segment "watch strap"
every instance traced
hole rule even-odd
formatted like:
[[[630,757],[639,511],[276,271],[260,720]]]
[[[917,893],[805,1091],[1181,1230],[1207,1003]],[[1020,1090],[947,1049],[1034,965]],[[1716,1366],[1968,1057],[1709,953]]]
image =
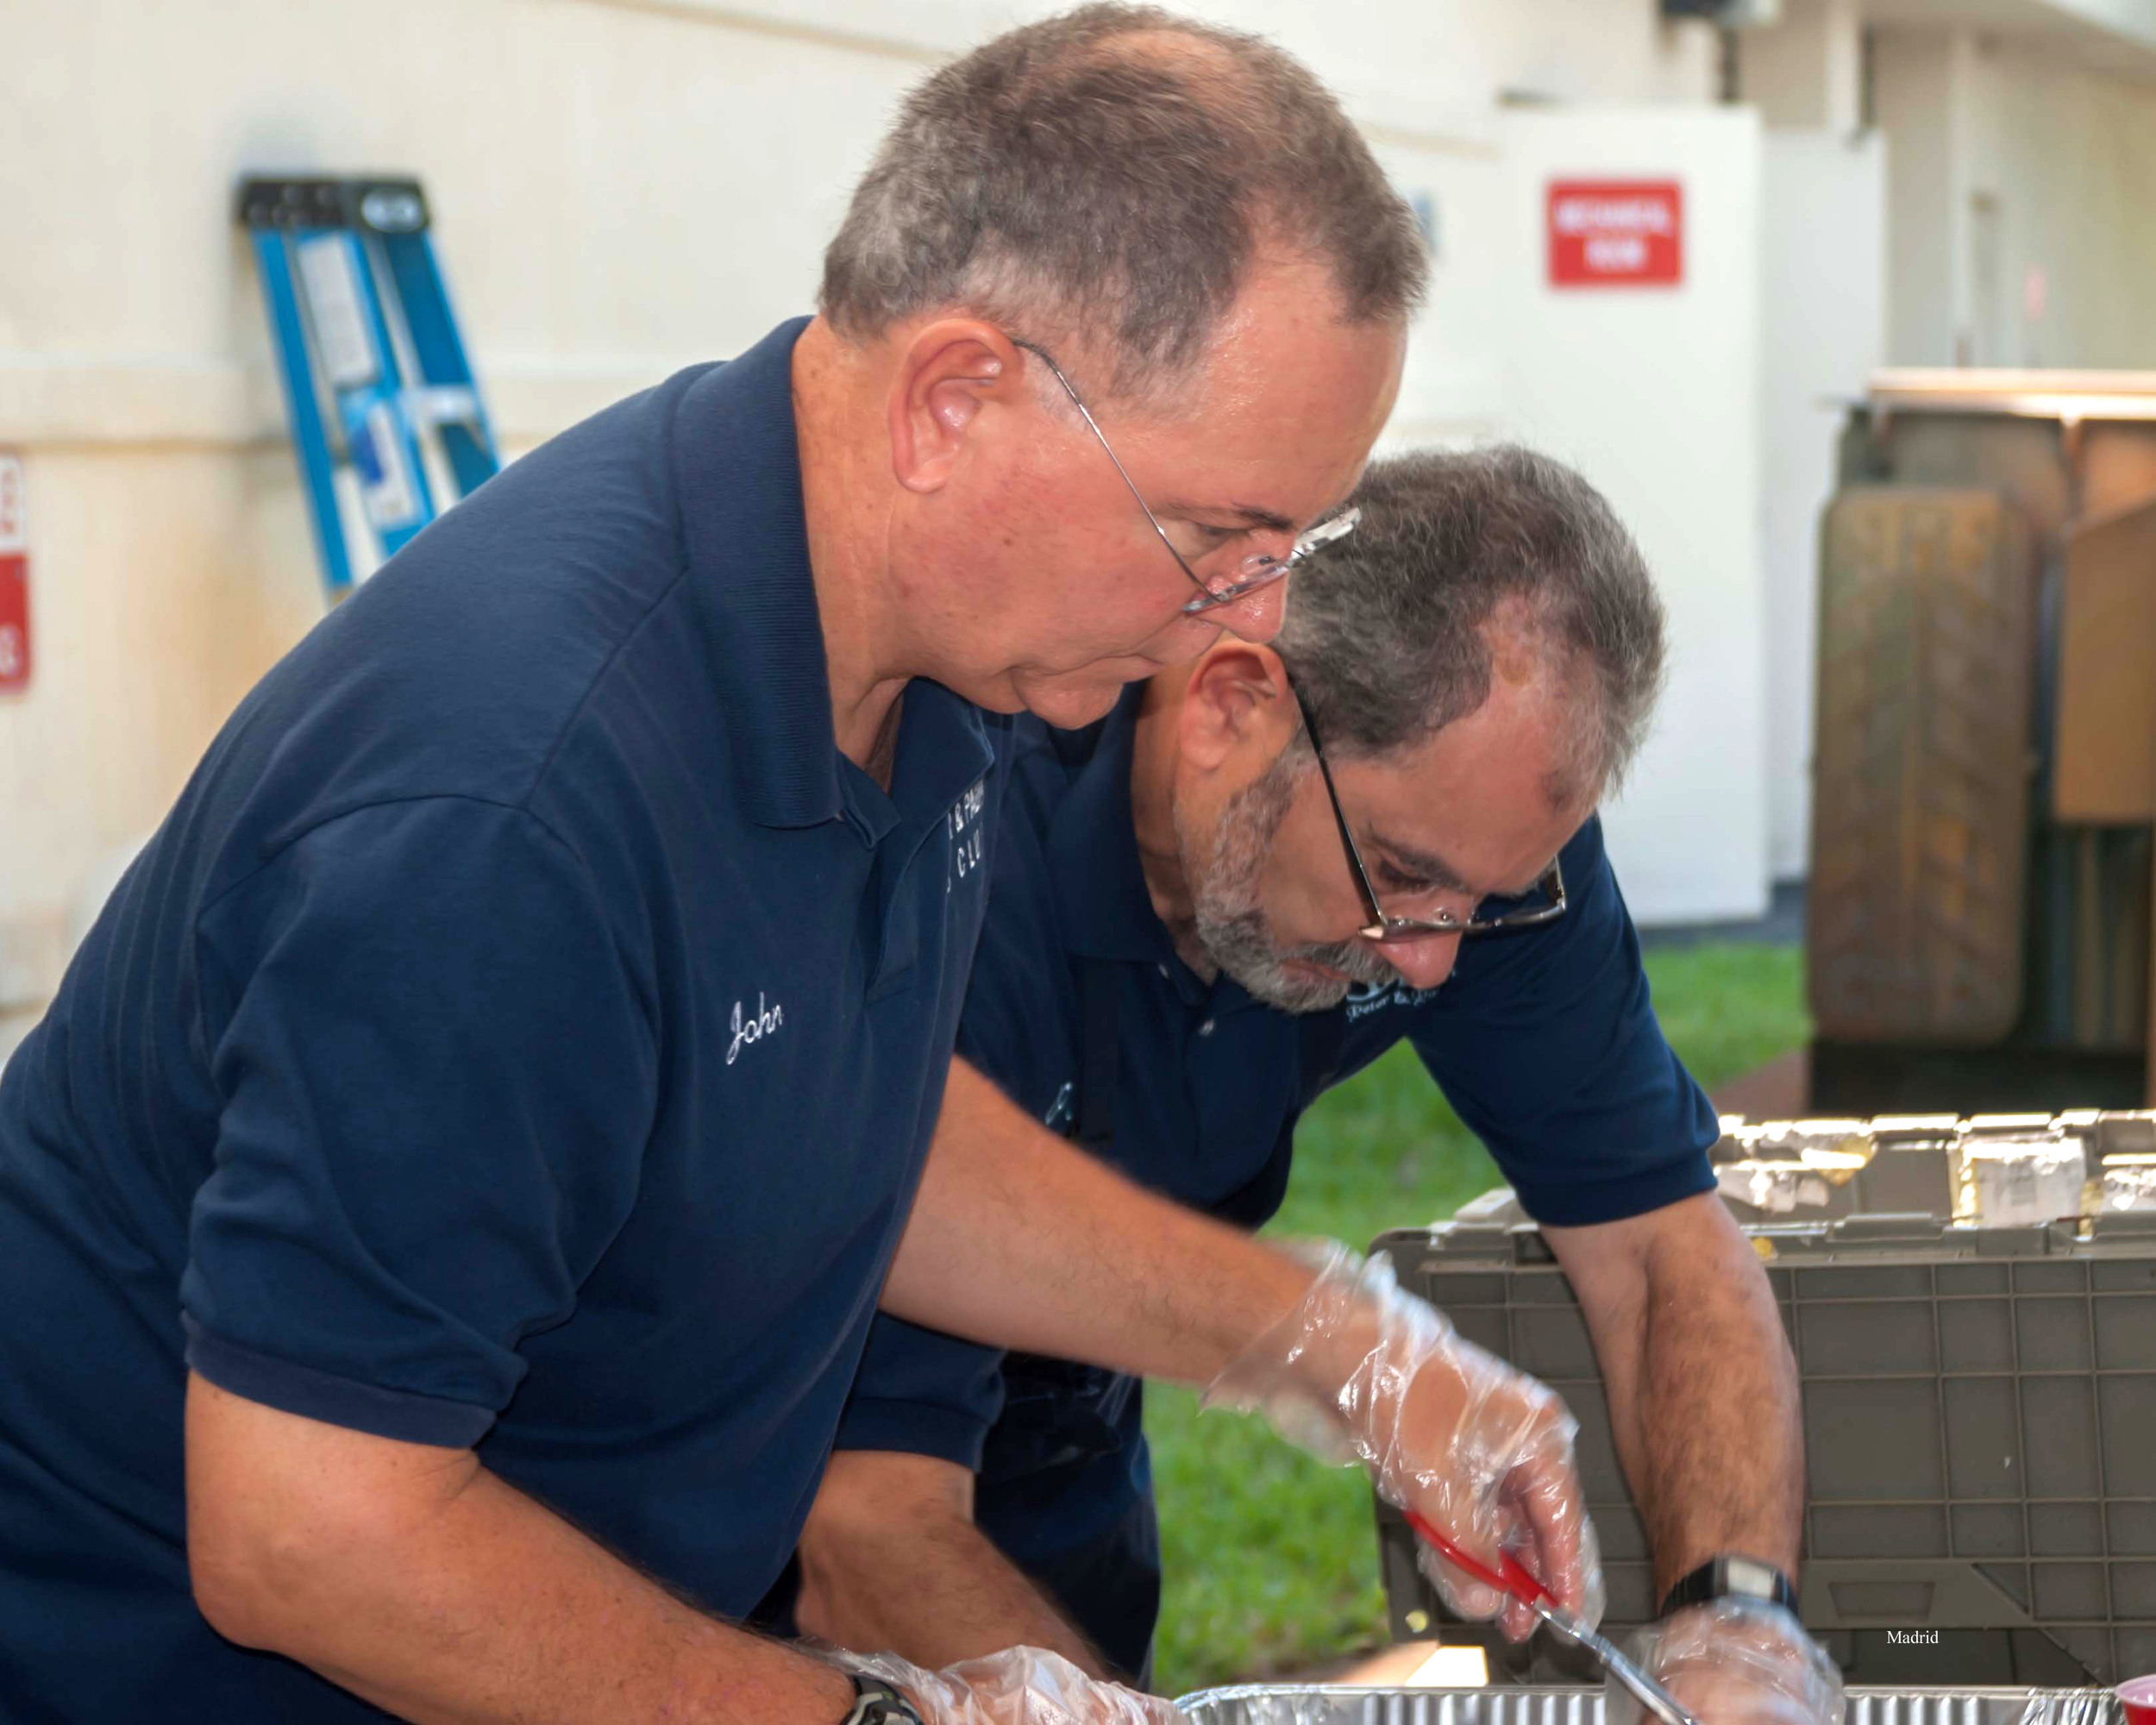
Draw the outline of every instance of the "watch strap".
[[[924,1725],[920,1714],[901,1691],[886,1682],[856,1672],[849,1674],[856,1692],[855,1703],[840,1725]]]
[[[1780,1606],[1794,1615],[1800,1615],[1798,1596],[1789,1578],[1773,1565],[1744,1555],[1723,1554],[1707,1561],[1680,1578],[1662,1602],[1659,1615],[1665,1617],[1681,1609],[1728,1597],[1752,1598]]]

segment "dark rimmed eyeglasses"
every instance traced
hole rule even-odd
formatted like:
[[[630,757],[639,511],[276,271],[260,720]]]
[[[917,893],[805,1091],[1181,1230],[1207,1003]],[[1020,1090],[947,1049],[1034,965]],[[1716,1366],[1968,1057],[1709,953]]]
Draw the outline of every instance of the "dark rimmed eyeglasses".
[[[1319,768],[1344,848],[1370,922],[1356,932],[1363,938],[1379,944],[1440,936],[1466,937],[1513,932],[1548,925],[1564,916],[1568,906],[1561,866],[1555,860],[1531,892],[1527,901],[1512,901],[1514,908],[1462,919],[1441,910],[1434,920],[1390,916],[1382,909],[1339,799],[1313,718],[1301,692],[1289,683]]]
[[[1181,607],[1184,615],[1198,615],[1236,603],[1286,578],[1302,560],[1351,532],[1360,519],[1360,509],[1350,507],[1305,530],[1285,558],[1261,553],[1247,557],[1224,585],[1213,585],[1202,579],[1177,549],[1127,472],[1078,392],[1052,357],[1038,345],[1012,336],[1012,344],[1038,358],[1063,391],[1105,452],[1169,554],[1198,589],[1200,595]]]

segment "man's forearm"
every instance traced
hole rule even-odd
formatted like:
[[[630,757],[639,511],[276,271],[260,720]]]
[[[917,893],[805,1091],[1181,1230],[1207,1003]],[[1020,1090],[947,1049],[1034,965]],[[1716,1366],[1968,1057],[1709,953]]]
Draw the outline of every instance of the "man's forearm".
[[[694,1610],[461,1452],[394,1444],[290,1416],[229,1395],[196,1377],[188,1396],[190,1544],[197,1599],[216,1628],[244,1644],[280,1653],[417,1725],[530,1724],[608,1718],[695,1722],[738,1719],[833,1725],[851,1703],[850,1683],[837,1669]]]
[[[970,1516],[971,1476],[950,1464],[875,1451],[835,1453],[799,1547],[803,1580],[795,1617],[801,1631],[857,1652],[893,1652],[931,1670],[1017,1646],[1036,1647],[1060,1653],[1094,1677],[1106,1675],[1096,1652],[975,1524]]]
[[[1646,1231],[1638,1241],[1636,1276],[1620,1267],[1635,1255],[1595,1250],[1596,1240],[1635,1225],[1548,1232],[1589,1320],[1603,1371],[1620,1458],[1646,1522],[1659,1591],[1716,1554],[1735,1552],[1762,1558],[1795,1576],[1801,1552],[1804,1486],[1802,1431],[1796,1371],[1769,1286],[1752,1247],[1714,1194],[1708,1194],[1635,1222]]]
[[[1034,1123],[964,1061],[954,1061],[934,1145],[882,1300],[883,1308],[915,1321],[992,1345],[1077,1358],[1140,1375],[1204,1383],[1255,1338],[1288,1315],[1311,1283],[1313,1272],[1239,1232],[1147,1192]]]
[[[1641,1497],[1661,1590],[1719,1552],[1740,1552],[1769,1560],[1794,1578],[1801,1559],[1806,1484],[1801,1403],[1794,1358],[1758,1259],[1740,1236],[1741,1258],[1727,1267],[1707,1271],[1688,1255],[1652,1280],[1639,1422],[1644,1455],[1635,1474],[1645,1488]]]

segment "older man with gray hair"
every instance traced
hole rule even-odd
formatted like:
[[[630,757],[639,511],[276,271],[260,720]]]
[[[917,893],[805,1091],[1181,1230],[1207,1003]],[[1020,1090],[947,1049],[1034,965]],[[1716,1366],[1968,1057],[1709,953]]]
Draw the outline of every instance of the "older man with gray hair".
[[[1539,1220],[1579,1295],[1608,1382],[1609,1432],[1642,1511],[1666,1613],[1653,1657],[1670,1684],[1709,1720],[1833,1720],[1839,1680],[1792,1614],[1803,1488],[1795,1370],[1759,1262],[1717,1199],[1707,1157],[1715,1116],[1662,1036],[1595,812],[1639,748],[1662,675],[1664,618],[1639,550],[1599,495],[1572,470],[1523,448],[1380,461],[1356,493],[1360,526],[1303,574],[1275,648],[1232,641],[1130,693],[1103,724],[1071,738],[1022,722],[983,935],[959,1036],[960,1051],[1022,1107],[1152,1189],[1245,1228],[1267,1220],[1286,1191],[1297,1117],[1321,1095],[1406,1039]],[[1034,1353],[999,1354],[881,1320],[802,1547],[798,1622],[830,1639],[937,1663],[1024,1639],[1131,1678],[1146,1672],[1162,1579],[1138,1384],[1130,1377]],[[1432,1559],[1432,1574],[1470,1615],[1489,1616],[1500,1602]],[[1516,1603],[1504,1622],[1515,1639],[1534,1622]]]
[[[808,1509],[876,1307],[1000,1346],[1201,1382],[1226,1375],[1370,1455],[1397,1492],[1484,1551],[1526,1529],[1570,1601],[1593,1586],[1566,1431],[1546,1391],[1449,1346],[1429,1311],[1338,1266],[1322,1274],[1132,1187],[1025,1120],[950,1055],[1008,780],[1004,712],[1093,720],[1125,682],[1237,635],[1269,637],[1300,539],[1345,499],[1389,411],[1425,266],[1412,219],[1326,91],[1267,44],[1145,9],[1099,5],[1006,35],[932,76],[911,99],[829,255],[822,316],[787,323],[730,363],[697,367],[570,430],[444,515],[277,665],[235,712],[80,948],[51,1010],[0,1075],[0,1690],[10,1716],[106,1725],[198,1721],[980,1721],[1161,1719],[1162,1705],[1023,1651],[937,1673],[849,1671],[736,1628],[781,1569]]]

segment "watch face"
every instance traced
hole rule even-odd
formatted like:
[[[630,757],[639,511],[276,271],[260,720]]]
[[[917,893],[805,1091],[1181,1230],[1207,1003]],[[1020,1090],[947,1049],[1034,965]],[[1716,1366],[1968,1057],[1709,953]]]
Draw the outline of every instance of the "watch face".
[[[1723,1560],[1722,1584],[1726,1591],[1771,1600],[1777,1596],[1781,1578],[1777,1571],[1767,1565],[1744,1557],[1733,1557]]]

